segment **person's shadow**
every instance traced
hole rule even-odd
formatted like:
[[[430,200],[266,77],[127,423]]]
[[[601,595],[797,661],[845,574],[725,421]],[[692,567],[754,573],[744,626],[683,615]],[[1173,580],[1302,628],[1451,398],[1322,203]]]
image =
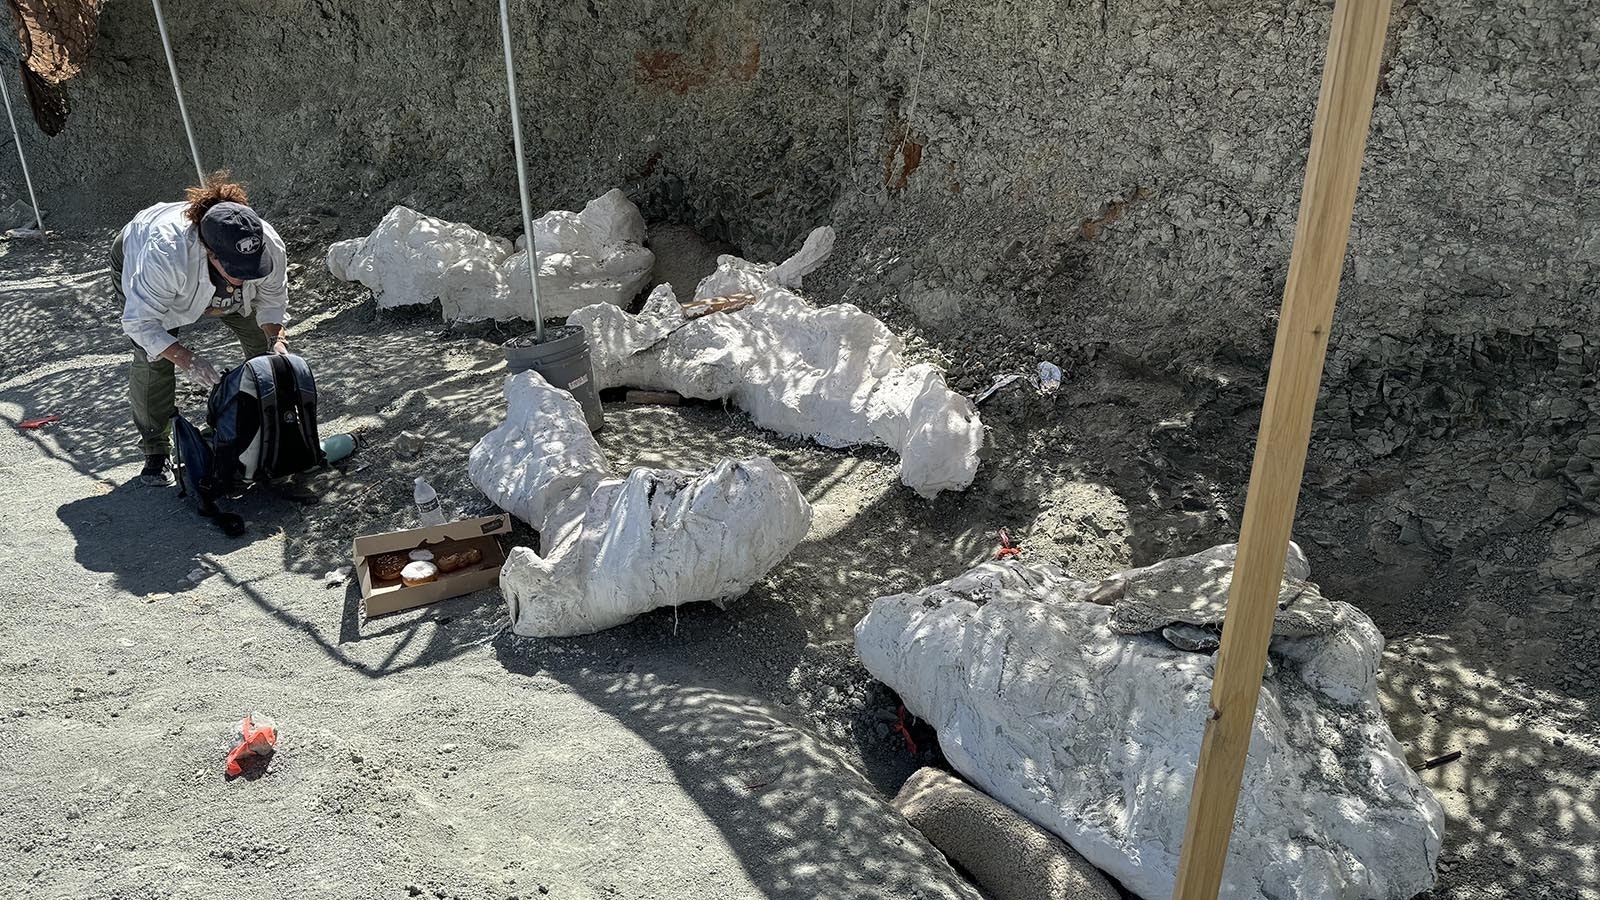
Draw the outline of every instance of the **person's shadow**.
[[[177,487],[148,486],[133,479],[105,493],[92,495],[61,506],[57,515],[75,538],[75,560],[88,571],[113,573],[118,587],[136,595],[164,592],[176,593],[194,586],[187,576],[197,567],[197,556],[228,553],[267,534],[246,516],[246,533],[232,538],[198,515],[190,498],[180,496]]]

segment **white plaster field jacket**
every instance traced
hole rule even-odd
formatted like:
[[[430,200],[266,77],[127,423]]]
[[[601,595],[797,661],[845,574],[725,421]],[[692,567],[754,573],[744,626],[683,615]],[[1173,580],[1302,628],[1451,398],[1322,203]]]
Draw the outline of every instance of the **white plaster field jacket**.
[[[209,261],[197,228],[185,217],[186,202],[157,203],[139,213],[123,230],[123,269],[121,286],[126,299],[122,320],[123,331],[153,359],[176,342],[168,331],[200,321],[212,308],[216,290],[207,271]],[[263,221],[265,252],[272,263],[272,272],[263,279],[246,281],[239,291],[242,299],[225,310],[248,315],[254,309],[259,324],[285,324],[287,300],[286,247],[274,227]]]

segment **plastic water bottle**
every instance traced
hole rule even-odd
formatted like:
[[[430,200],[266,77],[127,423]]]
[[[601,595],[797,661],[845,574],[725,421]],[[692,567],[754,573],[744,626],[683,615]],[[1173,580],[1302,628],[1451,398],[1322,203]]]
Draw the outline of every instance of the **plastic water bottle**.
[[[355,448],[355,441],[353,436],[347,433],[341,433],[332,435],[321,440],[321,448],[328,463],[336,463],[348,457]]]
[[[442,512],[437,494],[433,488],[422,477],[417,476],[414,483],[414,500],[417,507],[421,524],[425,527],[445,524],[445,518]]]

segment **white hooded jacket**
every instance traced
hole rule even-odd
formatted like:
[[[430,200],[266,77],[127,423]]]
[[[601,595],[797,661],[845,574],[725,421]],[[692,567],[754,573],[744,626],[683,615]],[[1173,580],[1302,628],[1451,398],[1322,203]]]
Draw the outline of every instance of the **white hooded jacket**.
[[[122,329],[153,359],[176,342],[168,331],[200,321],[212,308],[216,292],[207,270],[209,259],[196,227],[185,216],[186,202],[156,204],[140,212],[123,230],[123,267],[121,284],[125,299]],[[254,309],[259,324],[285,324],[287,297],[285,245],[275,229],[263,220],[265,252],[272,263],[272,272],[262,280],[246,281],[238,293],[241,305],[228,309],[246,315]]]

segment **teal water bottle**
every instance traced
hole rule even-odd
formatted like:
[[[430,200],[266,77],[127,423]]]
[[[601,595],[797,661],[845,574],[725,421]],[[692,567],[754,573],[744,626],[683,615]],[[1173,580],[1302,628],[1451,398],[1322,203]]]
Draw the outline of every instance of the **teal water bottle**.
[[[327,462],[331,464],[342,460],[349,456],[355,448],[355,440],[352,434],[340,433],[321,439],[321,447]]]

